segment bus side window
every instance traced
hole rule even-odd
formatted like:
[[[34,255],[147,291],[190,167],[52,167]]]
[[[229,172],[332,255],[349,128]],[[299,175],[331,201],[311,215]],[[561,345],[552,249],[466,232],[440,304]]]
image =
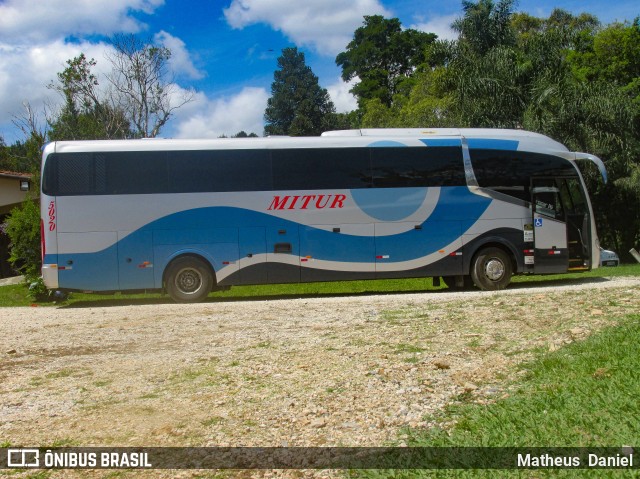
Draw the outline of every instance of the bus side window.
[[[526,151],[499,150],[478,148],[470,148],[470,154],[475,175],[480,187],[490,189],[528,202],[531,198],[529,186],[532,177],[540,178],[536,185],[553,185],[552,177],[571,175],[576,173],[569,161],[559,157]]]
[[[558,192],[556,188],[544,188],[548,191],[534,191],[535,199],[535,211],[540,214],[559,220],[564,220],[564,213]]]
[[[92,194],[92,171],[93,167],[92,162],[92,155],[89,153],[70,153],[62,154],[52,155],[52,160],[55,170],[53,177],[56,181],[52,182],[53,190],[48,194],[57,195],[63,195],[67,196]],[[48,170],[52,170],[49,166]]]
[[[567,215],[573,214],[575,209],[573,203],[567,184],[567,179],[558,179],[557,182],[559,189],[559,194],[564,208]]]

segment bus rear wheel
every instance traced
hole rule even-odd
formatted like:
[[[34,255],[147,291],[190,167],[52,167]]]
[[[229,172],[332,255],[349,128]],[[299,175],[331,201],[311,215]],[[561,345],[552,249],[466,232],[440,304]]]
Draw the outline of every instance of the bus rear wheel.
[[[512,262],[507,254],[501,248],[491,247],[480,250],[474,258],[471,270],[471,277],[476,286],[481,289],[487,291],[499,290],[503,289],[510,283],[513,272]]]
[[[213,282],[213,278],[208,266],[203,260],[193,257],[184,257],[176,259],[172,262],[167,270],[166,279],[166,286],[168,294],[175,302],[182,303],[193,303],[203,301],[212,290]]]

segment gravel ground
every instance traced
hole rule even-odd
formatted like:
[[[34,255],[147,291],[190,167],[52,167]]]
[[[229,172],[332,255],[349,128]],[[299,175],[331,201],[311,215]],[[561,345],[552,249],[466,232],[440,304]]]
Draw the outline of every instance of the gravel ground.
[[[56,308],[0,308],[2,331],[0,354],[0,438],[14,445],[143,446],[378,446],[400,440],[399,431],[404,426],[429,427],[429,416],[463,393],[471,393],[478,402],[488,402],[505,395],[504,382],[518,374],[517,364],[532,357],[533,351],[556,349],[640,309],[639,278],[585,279],[546,287],[514,286],[502,292],[447,292],[222,302],[187,305],[162,304],[108,307]]]

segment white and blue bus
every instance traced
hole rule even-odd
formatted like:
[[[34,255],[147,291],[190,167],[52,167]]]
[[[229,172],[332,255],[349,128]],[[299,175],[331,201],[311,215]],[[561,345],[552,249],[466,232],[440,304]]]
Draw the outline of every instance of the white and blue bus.
[[[48,143],[43,152],[41,193],[43,276],[48,289],[98,292],[164,290],[177,302],[202,301],[212,290],[238,285],[386,278],[431,277],[454,288],[474,285],[486,291],[507,287],[514,273],[558,273],[596,268],[599,264],[599,248],[592,208],[576,160],[587,159],[596,163],[607,181],[603,163],[592,155],[568,151],[562,144],[542,135],[524,131],[484,129],[381,129],[336,131],[312,138],[262,138],[256,139],[77,141]]]

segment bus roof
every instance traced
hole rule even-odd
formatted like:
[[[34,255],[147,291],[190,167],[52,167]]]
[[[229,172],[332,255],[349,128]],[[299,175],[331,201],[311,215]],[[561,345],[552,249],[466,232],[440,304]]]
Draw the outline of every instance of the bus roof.
[[[489,139],[517,141],[521,144],[521,149],[543,150],[557,152],[569,151],[564,145],[544,135],[524,130],[479,128],[389,128],[387,129],[362,129],[329,131],[322,134],[322,136],[337,137],[370,137],[419,138],[424,139],[442,137],[453,137],[481,139]]]
[[[374,136],[397,137],[418,137],[441,136],[467,136],[480,137],[511,138],[517,139],[525,137],[542,138],[549,138],[544,135],[530,131],[514,129],[484,128],[374,128],[370,129],[357,129],[328,131],[323,133],[322,136]]]
[[[61,152],[114,151],[150,151],[186,149],[233,149],[244,148],[248,149],[275,148],[313,148],[379,145],[382,140],[411,146],[428,144],[428,139],[447,138],[461,138],[483,140],[495,140],[505,142],[513,142],[514,148],[520,150],[553,152],[561,154],[569,151],[564,145],[546,136],[537,133],[521,130],[493,129],[464,129],[446,128],[426,129],[367,129],[330,131],[323,133],[321,137],[287,137],[199,139],[151,139],[117,140],[61,141],[47,145],[45,153]]]

